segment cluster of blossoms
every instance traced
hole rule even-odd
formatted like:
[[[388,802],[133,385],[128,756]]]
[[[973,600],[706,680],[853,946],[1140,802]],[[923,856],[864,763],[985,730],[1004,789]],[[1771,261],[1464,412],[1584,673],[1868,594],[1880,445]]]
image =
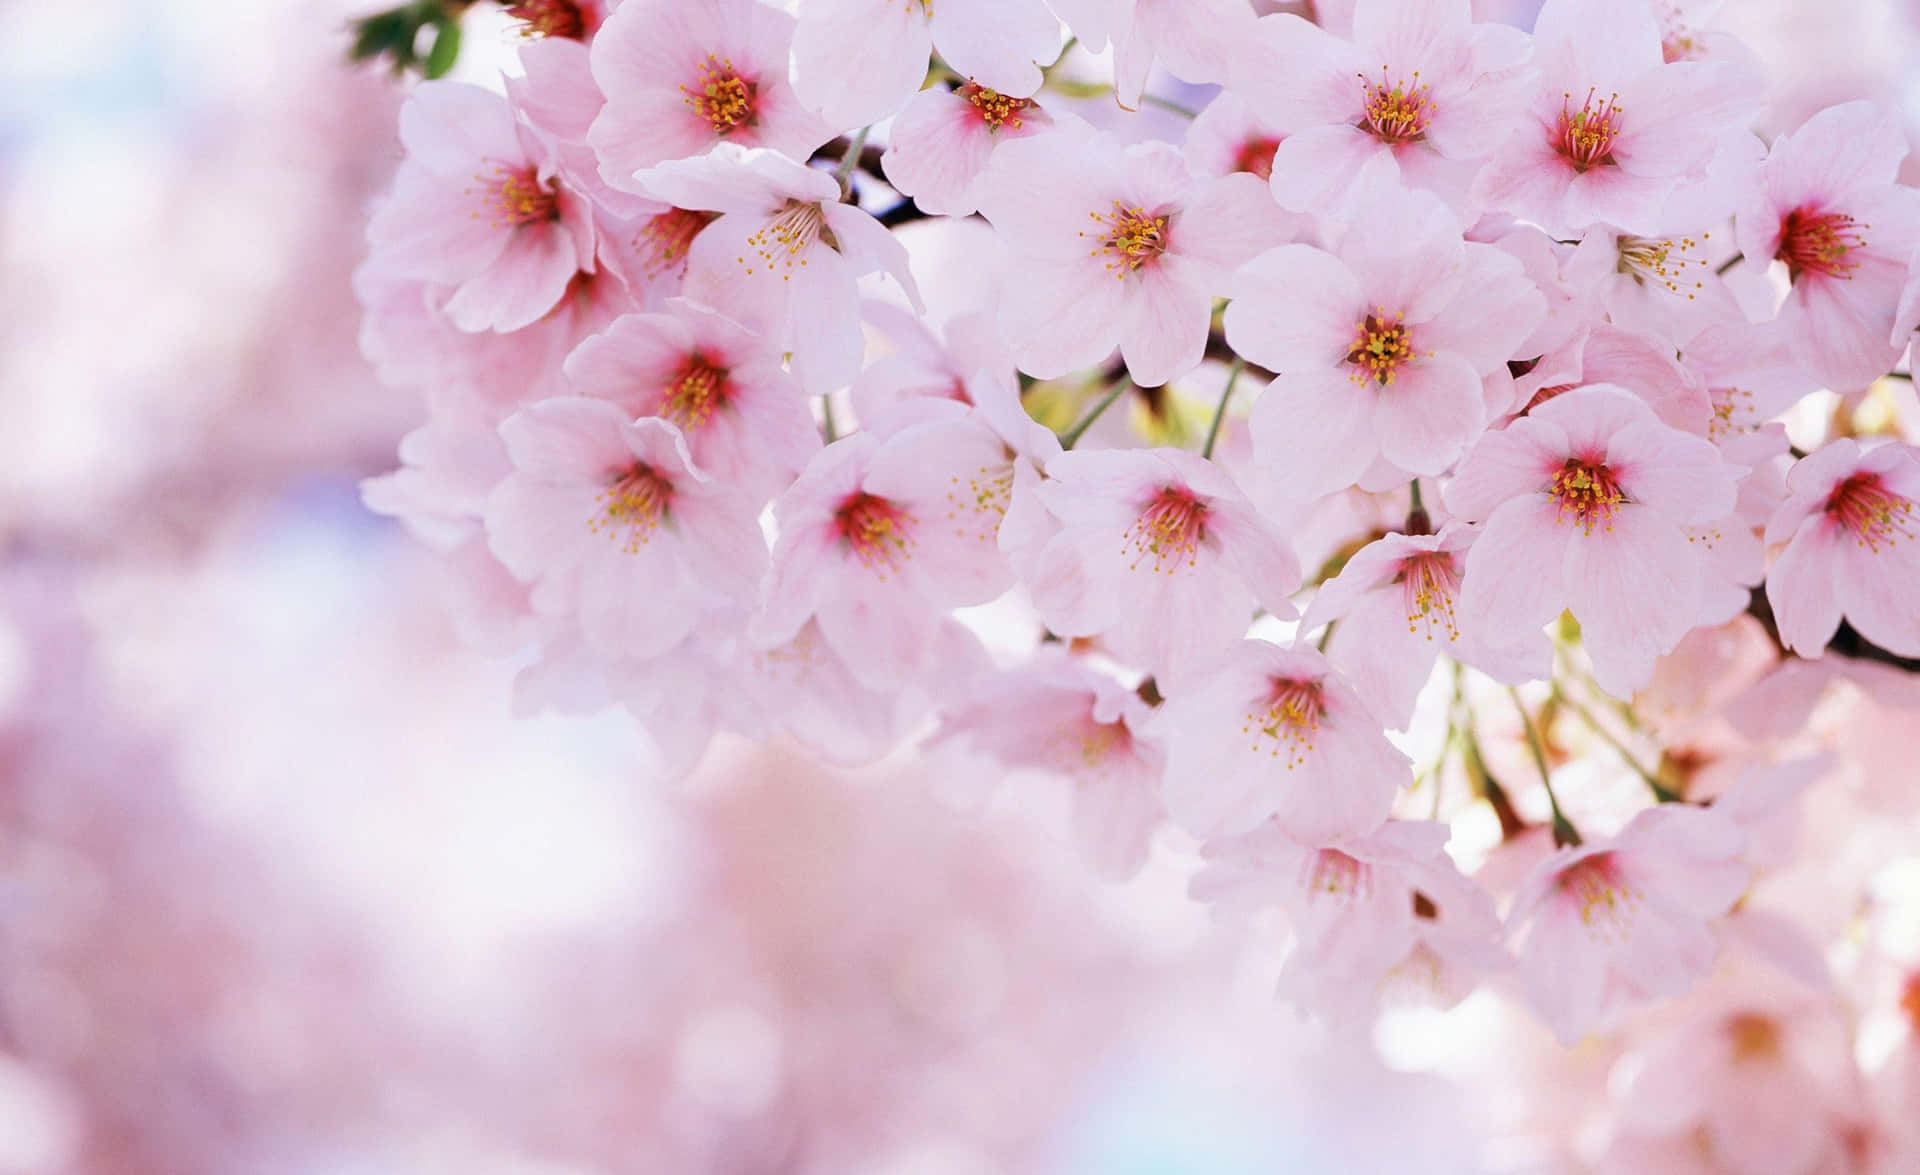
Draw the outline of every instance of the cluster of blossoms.
[[[1191,892],[1226,916],[1281,914],[1296,941],[1281,984],[1327,1017],[1364,1017],[1405,986],[1447,1005],[1484,984],[1515,991],[1566,1042],[1692,989],[1742,951],[1808,981],[1810,947],[1760,902],[1802,789],[1832,769],[1801,737],[1826,688],[1877,691],[1920,664],[1920,450],[1901,438],[1889,383],[1920,320],[1920,196],[1895,180],[1907,146],[1897,123],[1863,102],[1834,106],[1767,143],[1764,78],[1740,44],[1652,0],[1546,0],[1530,30],[1478,20],[1470,0],[1372,0],[1262,16],[1244,0],[798,0],[554,0],[517,6],[528,31],[504,90],[422,83],[399,119],[407,159],[369,227],[363,346],[390,385],[423,392],[430,416],[365,498],[446,550],[471,638],[526,659],[518,696],[526,710],[627,708],[681,772],[723,731],[792,742],[836,763],[870,762],[911,741],[995,773],[1034,768],[1073,780],[1076,826],[1095,865],[1123,879],[1159,844],[1198,846]],[[1742,1022],[1742,1052],[1799,1063],[1774,1019]],[[1186,123],[1146,84],[1164,74],[1207,104]],[[1671,1098],[1646,1138],[1700,1137]]]

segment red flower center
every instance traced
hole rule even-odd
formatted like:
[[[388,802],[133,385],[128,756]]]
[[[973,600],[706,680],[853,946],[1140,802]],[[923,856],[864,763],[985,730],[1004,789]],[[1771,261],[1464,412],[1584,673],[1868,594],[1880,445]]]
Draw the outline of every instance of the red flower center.
[[[1090,254],[1096,258],[1106,255],[1105,267],[1119,280],[1161,255],[1169,245],[1168,233],[1171,217],[1164,213],[1152,213],[1141,207],[1124,205],[1115,199],[1110,213],[1089,212],[1089,216],[1097,227],[1078,235],[1098,240],[1098,246]]]
[[[551,181],[542,183],[532,167],[524,165],[510,167],[494,161],[491,171],[477,177],[485,193],[483,201],[490,214],[490,224],[495,228],[514,227],[532,223],[558,220],[559,211],[556,188]]]
[[[529,37],[559,37],[578,40],[584,39],[587,32],[587,18],[575,0],[526,0],[506,7],[507,15],[524,23],[523,34]]]
[[[1556,502],[1556,521],[1571,514],[1587,535],[1598,525],[1609,531],[1617,507],[1627,499],[1611,469],[1603,463],[1569,458],[1561,470],[1553,475],[1550,492]]]
[[[1133,558],[1128,570],[1136,570],[1149,560],[1153,571],[1172,574],[1182,566],[1194,567],[1200,547],[1206,538],[1207,506],[1188,490],[1177,486],[1164,486],[1158,489],[1123,535],[1123,542]]]
[[[1590,90],[1578,111],[1571,108],[1571,93],[1565,94],[1553,141],[1554,148],[1572,164],[1576,171],[1583,172],[1595,166],[1616,164],[1612,154],[1615,140],[1621,130],[1623,109],[1618,105],[1616,94],[1596,103],[1596,91]]]
[[[1383,386],[1394,382],[1397,370],[1413,357],[1413,349],[1408,331],[1398,316],[1389,316],[1384,308],[1380,308],[1357,323],[1346,361],[1355,368],[1351,378],[1360,383],[1372,380]]]
[[[1430,87],[1421,82],[1418,70],[1413,73],[1410,82],[1392,80],[1383,66],[1380,80],[1371,83],[1361,74],[1361,82],[1366,86],[1360,127],[1390,145],[1422,140],[1435,114]]]
[[[693,238],[718,216],[714,213],[674,208],[648,219],[635,237],[633,247],[642,258],[645,273],[651,277],[664,271],[683,267]]]
[[[1440,550],[1413,555],[1402,562],[1398,581],[1402,587],[1404,604],[1410,633],[1417,632],[1424,623],[1429,641],[1433,639],[1436,626],[1442,627],[1448,640],[1456,640],[1459,635],[1454,605],[1461,582],[1454,555]]]
[[[1775,256],[1786,263],[1792,280],[1797,281],[1803,274],[1811,273],[1829,277],[1849,278],[1859,262],[1848,255],[1866,245],[1863,230],[1871,226],[1857,223],[1851,216],[1803,207],[1790,211],[1782,218],[1780,243]]]
[[[1030,99],[1011,97],[968,80],[957,92],[970,103],[974,112],[989,129],[997,130],[1004,126],[1017,130],[1023,126],[1022,112],[1034,104]]]
[[[1903,539],[1910,541],[1915,537],[1913,526],[1914,502],[1886,488],[1877,473],[1858,473],[1840,483],[1831,493],[1824,507],[1825,513],[1845,530],[1853,534],[1860,545],[1876,552]]]
[[[706,423],[718,408],[726,406],[731,390],[727,369],[715,365],[697,352],[690,356],[669,387],[660,409],[660,415],[676,424],[684,432],[691,433]]]
[[[698,66],[699,75],[692,86],[683,85],[679,87],[686,105],[708,120],[715,134],[725,136],[755,121],[756,84],[738,75],[731,61],[710,54]]]
[[[1252,749],[1266,748],[1272,757],[1280,757],[1284,752],[1289,770],[1298,766],[1312,751],[1325,711],[1323,686],[1317,678],[1272,678],[1264,706],[1257,706],[1244,717],[1243,733],[1253,736]]]
[[[595,533],[604,533],[621,542],[627,552],[632,553],[649,543],[654,532],[669,513],[674,493],[673,484],[652,467],[644,463],[637,462],[626,470],[617,473],[596,498],[603,508],[589,519],[589,530]]]
[[[1275,153],[1281,140],[1273,137],[1253,136],[1243,142],[1234,162],[1233,171],[1250,173],[1263,180],[1269,180],[1272,173]]]
[[[890,500],[862,491],[857,491],[844,498],[834,513],[834,528],[854,557],[870,569],[878,571],[884,580],[886,572],[897,569],[899,562],[911,557],[911,516]]]

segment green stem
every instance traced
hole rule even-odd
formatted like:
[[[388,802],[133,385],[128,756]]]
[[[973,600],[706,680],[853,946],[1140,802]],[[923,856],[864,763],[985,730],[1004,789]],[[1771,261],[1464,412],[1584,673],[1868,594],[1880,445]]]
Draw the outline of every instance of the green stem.
[[[1662,784],[1656,775],[1641,764],[1624,743],[1600,723],[1593,713],[1567,691],[1561,689],[1556,682],[1553,688],[1555,698],[1569,709],[1608,744],[1629,768],[1642,778],[1660,803],[1680,803],[1683,797]]]
[[[1737,253],[1715,269],[1716,275],[1723,276],[1742,261],[1744,260],[1744,253]]]
[[[1508,691],[1519,715],[1529,750],[1537,768],[1550,805],[1554,842],[1559,847],[1580,846],[1582,838],[1573,824],[1567,818],[1559,805],[1550,780],[1550,774],[1541,742],[1516,688],[1509,686]]]
[[[844,155],[834,170],[833,175],[841,190],[843,201],[852,194],[851,176],[856,167],[872,128],[868,125],[861,128],[852,136]]]
[[[1225,385],[1214,415],[1201,454],[1204,459],[1210,459],[1236,382],[1245,368],[1245,360],[1236,354],[1230,365]]]
[[[1151,93],[1143,93],[1141,99],[1143,105],[1152,105],[1182,116],[1190,120],[1197,118],[1197,112],[1183,105]]]
[[[822,397],[823,427],[825,442],[829,445],[838,439],[838,430],[832,407],[831,395]]]
[[[1084,416],[1059,437],[1063,450],[1070,450],[1098,418],[1132,385],[1130,379],[1123,377],[1117,381],[1109,392]]]

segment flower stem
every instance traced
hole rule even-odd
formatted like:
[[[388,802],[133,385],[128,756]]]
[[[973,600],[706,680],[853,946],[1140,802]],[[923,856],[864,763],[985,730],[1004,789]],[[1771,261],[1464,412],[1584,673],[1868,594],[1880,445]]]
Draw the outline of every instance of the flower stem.
[[[1744,260],[1744,253],[1737,253],[1717,267],[1715,271],[1716,275],[1723,276],[1742,261]]]
[[[1063,449],[1070,450],[1091,426],[1132,384],[1130,379],[1123,377],[1116,382],[1112,388],[1091,410],[1059,437]]]
[[[844,202],[852,195],[851,175],[857,165],[872,127],[868,125],[861,128],[853,135],[845,152],[835,169],[833,175],[840,188]]]
[[[838,430],[832,407],[831,395],[821,397],[821,401],[823,416],[823,428],[825,443],[830,444],[838,439]]]
[[[1594,714],[1578,700],[1556,683],[1553,687],[1555,699],[1570,710],[1609,745],[1628,767],[1643,779],[1659,803],[1676,803],[1682,801],[1682,796],[1663,785],[1655,774],[1643,766],[1620,739],[1602,725]]]
[[[1210,459],[1223,423],[1224,416],[1236,382],[1244,369],[1245,360],[1236,354],[1229,368],[1225,385],[1210,426],[1201,454],[1204,459]]]
[[[1197,118],[1197,112],[1183,105],[1166,98],[1149,93],[1142,93],[1141,102],[1146,105],[1152,105],[1174,113],[1191,120]]]
[[[1559,847],[1580,846],[1582,838],[1573,824],[1567,818],[1559,805],[1550,780],[1550,773],[1539,737],[1516,688],[1508,686],[1508,691],[1519,715],[1529,750],[1537,768],[1550,805],[1554,842]]]

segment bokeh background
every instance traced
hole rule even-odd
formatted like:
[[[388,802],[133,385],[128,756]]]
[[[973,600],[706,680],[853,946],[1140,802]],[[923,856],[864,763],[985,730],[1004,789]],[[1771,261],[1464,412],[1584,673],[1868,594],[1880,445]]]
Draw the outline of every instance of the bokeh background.
[[[1047,780],[970,780],[966,763],[895,759],[855,774],[812,768],[786,748],[720,744],[692,781],[662,781],[643,737],[617,713],[589,720],[510,716],[511,664],[463,648],[432,557],[359,503],[358,480],[386,470],[422,406],[381,388],[357,350],[353,289],[368,202],[395,168],[399,81],[343,62],[348,20],[370,6],[335,0],[0,0],[0,708],[0,1174],[763,1172],[977,1175],[990,1172],[1554,1171],[1577,1142],[1567,1104],[1599,1096],[1607,1057],[1571,1058],[1490,996],[1447,1013],[1396,1011],[1359,1039],[1299,1019],[1271,998],[1276,944],[1245,928],[1224,931],[1184,897],[1183,845],[1167,843],[1134,882],[1103,885],[1077,859]],[[1772,70],[1778,130],[1833,101],[1870,96],[1920,125],[1920,41],[1912,8],[1866,1],[1729,0],[1720,16]],[[462,75],[482,78],[510,53],[512,26],[484,3],[470,13]]]

